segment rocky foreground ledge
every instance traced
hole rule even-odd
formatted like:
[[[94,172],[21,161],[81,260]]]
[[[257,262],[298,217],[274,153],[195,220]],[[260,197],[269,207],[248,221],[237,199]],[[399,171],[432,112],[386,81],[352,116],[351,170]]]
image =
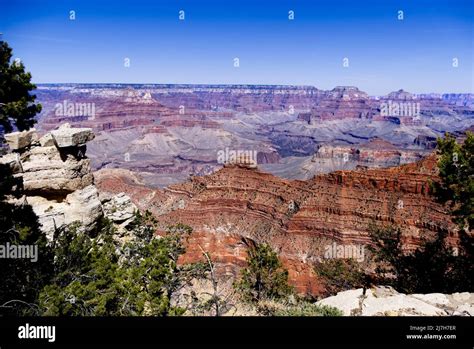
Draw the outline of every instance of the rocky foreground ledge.
[[[99,219],[104,214],[90,167],[90,160],[85,156],[86,148],[86,143],[94,138],[92,130],[88,128],[71,128],[69,124],[64,124],[59,129],[51,131],[40,138],[35,129],[21,132],[16,132],[4,135],[10,150],[9,153],[0,158],[0,164],[8,164],[15,178],[22,178],[21,198],[10,198],[11,202],[17,204],[29,204],[39,219],[43,231],[47,233],[50,238],[55,229],[77,221],[81,222],[85,230],[93,229]]]
[[[371,289],[367,289],[365,295],[363,295],[363,288],[339,292],[338,294],[321,300],[316,303],[319,305],[325,305],[335,307],[341,310],[345,316],[474,316],[474,293],[465,292],[450,294],[435,293],[427,294],[405,294],[399,293],[390,287],[382,286],[378,286]]]

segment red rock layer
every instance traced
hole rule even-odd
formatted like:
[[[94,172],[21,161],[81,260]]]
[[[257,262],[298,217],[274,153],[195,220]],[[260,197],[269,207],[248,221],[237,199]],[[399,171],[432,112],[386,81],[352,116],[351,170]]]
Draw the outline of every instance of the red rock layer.
[[[187,182],[169,187],[163,191],[149,189],[130,179],[127,172],[118,173],[108,170],[100,170],[96,177],[96,182],[100,190],[115,192],[126,191],[140,208],[151,210],[158,219],[161,232],[169,225],[179,222],[192,226],[193,231],[184,260],[193,261],[202,258],[201,248],[209,252],[225,273],[235,275],[238,269],[244,265],[248,241],[269,243],[278,253],[284,264],[289,269],[290,281],[300,293],[317,295],[322,289],[313,271],[312,264],[323,255],[325,246],[335,241],[341,244],[369,244],[368,230],[371,225],[396,225],[402,229],[406,248],[411,250],[420,244],[420,238],[446,231],[450,234],[452,241],[456,241],[456,229],[445,208],[434,201],[430,194],[429,182],[437,180],[435,156],[431,156],[418,163],[385,169],[361,169],[354,171],[340,171],[316,177],[308,181],[292,181],[282,179],[258,170],[235,166],[228,166],[209,176],[192,178]]]

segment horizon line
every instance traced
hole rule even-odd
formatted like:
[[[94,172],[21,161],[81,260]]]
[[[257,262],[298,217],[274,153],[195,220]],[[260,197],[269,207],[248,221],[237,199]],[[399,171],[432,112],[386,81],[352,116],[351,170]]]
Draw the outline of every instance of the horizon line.
[[[54,85],[134,85],[171,86],[190,86],[188,87],[197,86],[222,87],[236,87],[240,86],[257,87],[275,87],[298,88],[311,88],[320,91],[332,91],[337,88],[355,88],[361,92],[365,93],[371,97],[385,96],[391,93],[403,91],[415,95],[444,95],[455,94],[474,95],[474,92],[441,92],[443,93],[435,92],[412,92],[402,89],[404,88],[395,89],[385,94],[371,94],[365,91],[361,90],[356,86],[350,85],[337,85],[332,89],[324,90],[326,89],[321,89],[313,85],[281,84],[250,84],[246,83],[242,84],[237,83],[233,84],[225,83],[227,84],[201,83],[141,83],[119,82],[46,82],[41,83],[33,83],[37,86]]]

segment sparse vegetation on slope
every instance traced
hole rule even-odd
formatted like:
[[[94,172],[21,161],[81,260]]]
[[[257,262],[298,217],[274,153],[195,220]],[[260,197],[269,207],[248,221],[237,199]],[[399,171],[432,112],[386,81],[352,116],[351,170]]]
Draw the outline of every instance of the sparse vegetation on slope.
[[[273,251],[269,245],[265,244],[260,244],[249,249],[247,261],[248,266],[242,270],[240,279],[236,282],[235,286],[239,291],[244,300],[250,302],[258,302],[264,299],[280,299],[288,295],[292,292],[292,288],[288,284],[288,271],[283,268],[277,254]]]
[[[324,282],[325,290],[324,295],[328,296],[336,294],[341,291],[348,290],[365,286],[366,275],[362,265],[353,259],[328,259],[320,262],[316,263],[314,269],[320,279]]]
[[[171,299],[175,293],[194,278],[203,277],[205,269],[201,264],[178,265],[178,258],[184,251],[183,242],[192,230],[188,227],[180,224],[169,227],[166,236],[152,238],[153,228],[148,225],[136,225],[141,235],[146,235],[147,244],[140,241],[126,244],[121,248],[116,246],[112,239],[114,227],[107,221],[96,237],[92,239],[80,233],[73,227],[60,231],[54,243],[55,256],[53,281],[42,290],[40,297],[40,310],[42,315],[121,316],[137,316],[141,315],[158,316],[181,315],[186,309],[172,305]],[[137,222],[144,222],[144,216],[137,215]]]

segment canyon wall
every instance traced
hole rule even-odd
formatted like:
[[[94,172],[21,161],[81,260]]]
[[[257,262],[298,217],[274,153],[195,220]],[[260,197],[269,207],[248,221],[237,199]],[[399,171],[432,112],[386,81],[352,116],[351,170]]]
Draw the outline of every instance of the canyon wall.
[[[37,95],[43,106],[38,125],[39,132],[48,132],[64,122],[69,122],[76,127],[92,128],[97,136],[89,143],[88,152],[93,170],[105,168],[122,168],[141,173],[144,182],[153,187],[163,187],[185,181],[187,177],[208,175],[222,167],[218,160],[218,152],[227,149],[257,151],[257,163],[267,172],[286,178],[306,180],[319,173],[353,169],[358,165],[373,167],[388,167],[418,160],[432,151],[435,139],[447,132],[458,132],[474,125],[474,108],[471,95],[417,95],[401,90],[382,96],[370,96],[356,87],[340,86],[328,91],[309,86],[209,85],[103,84],[46,84],[38,86]],[[343,148],[362,151],[347,162],[339,161],[338,152]],[[375,148],[374,140],[385,146]],[[322,152],[321,147],[336,150]]]
[[[195,261],[202,258],[202,250],[209,251],[222,274],[231,277],[237,275],[239,268],[245,264],[246,250],[255,243],[268,242],[278,254],[289,271],[290,280],[299,292],[317,295],[321,290],[321,285],[313,271],[313,263],[321,259],[326,247],[334,242],[342,245],[357,244],[366,245],[370,243],[368,232],[370,226],[398,226],[402,230],[404,246],[407,250],[419,247],[422,238],[432,237],[441,232],[448,232],[449,243],[455,244],[457,240],[457,228],[451,221],[447,209],[436,202],[430,194],[430,182],[438,180],[435,155],[431,155],[419,162],[386,169],[357,168],[353,171],[337,171],[329,174],[319,175],[307,181],[285,180],[245,165],[227,166],[213,174],[201,177],[192,177],[189,181],[160,190],[150,189],[143,185],[138,174],[123,170],[101,170],[96,173],[97,185],[102,192],[127,192],[138,207],[150,210],[158,219],[160,226],[158,233],[162,233],[168,225],[180,222],[191,226],[194,231],[189,241],[184,260]]]
[[[157,234],[162,234],[170,224],[183,223],[193,227],[193,233],[187,241],[187,250],[180,262],[194,262],[203,259],[203,251],[210,252],[221,278],[236,278],[241,267],[245,266],[248,249],[258,243],[268,243],[278,254],[289,273],[290,281],[300,293],[319,295],[323,287],[313,270],[313,265],[322,258],[327,247],[335,243],[343,246],[371,244],[368,232],[371,226],[396,226],[401,228],[405,250],[410,250],[419,246],[422,240],[443,232],[448,233],[448,243],[455,245],[457,241],[457,228],[451,221],[447,208],[435,202],[430,193],[430,183],[438,180],[436,158],[433,154],[417,162],[389,168],[368,168],[360,165],[353,170],[341,171],[318,175],[308,180],[287,180],[262,171],[255,162],[236,161],[209,175],[192,177],[180,184],[172,185],[164,189],[152,189],[144,182],[141,173],[122,169],[103,169],[92,174],[90,170],[90,162],[85,155],[85,144],[94,137],[91,130],[86,128],[70,128],[67,124],[39,138],[35,130],[13,133],[5,136],[11,152],[0,158],[0,162],[9,165],[15,177],[23,179],[22,198],[13,200],[17,204],[27,203],[32,206],[44,230],[50,238],[55,229],[80,220],[85,230],[92,230],[104,214],[119,227],[118,240],[127,241],[126,226],[132,220],[135,208],[151,211],[159,222]]]

